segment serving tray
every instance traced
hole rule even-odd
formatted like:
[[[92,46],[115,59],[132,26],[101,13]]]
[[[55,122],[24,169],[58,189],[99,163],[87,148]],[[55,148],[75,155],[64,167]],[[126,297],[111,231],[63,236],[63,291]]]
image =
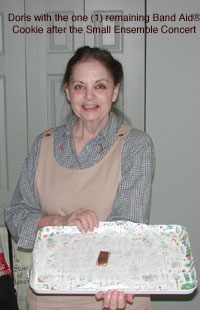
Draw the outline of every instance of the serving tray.
[[[33,253],[33,262],[30,280],[30,285],[36,293],[47,294],[94,294],[99,291],[105,291],[109,289],[118,289],[126,293],[139,294],[188,294],[193,292],[197,286],[197,278],[187,231],[183,226],[177,225],[152,225],[138,224],[131,222],[123,222],[100,222],[99,227],[95,228],[94,232],[80,233],[76,227],[49,226],[39,229],[37,235]],[[97,265],[97,261],[100,251],[106,251],[110,252],[109,260],[106,266]]]

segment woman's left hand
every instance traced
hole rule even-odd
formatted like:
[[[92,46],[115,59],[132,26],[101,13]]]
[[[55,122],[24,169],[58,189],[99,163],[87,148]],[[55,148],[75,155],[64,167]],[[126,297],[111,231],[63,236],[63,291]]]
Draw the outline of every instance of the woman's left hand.
[[[115,290],[113,291],[110,290],[105,293],[103,292],[98,292],[95,297],[96,297],[97,300],[99,300],[103,299],[103,309],[106,308],[104,309],[116,310],[125,309],[127,301],[128,303],[132,303],[133,299],[133,295],[131,294],[124,294],[123,292]]]

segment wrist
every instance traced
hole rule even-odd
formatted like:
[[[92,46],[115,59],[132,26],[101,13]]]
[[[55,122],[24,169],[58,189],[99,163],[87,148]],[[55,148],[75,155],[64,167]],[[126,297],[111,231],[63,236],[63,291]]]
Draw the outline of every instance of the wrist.
[[[59,224],[61,216],[43,216],[39,222],[37,228],[37,230],[42,227],[47,226],[56,226],[61,224]]]

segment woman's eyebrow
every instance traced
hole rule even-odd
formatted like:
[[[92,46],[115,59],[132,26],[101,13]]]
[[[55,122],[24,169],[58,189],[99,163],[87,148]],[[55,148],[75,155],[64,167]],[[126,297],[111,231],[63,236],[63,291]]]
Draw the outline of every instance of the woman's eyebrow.
[[[80,83],[84,84],[84,82],[79,80],[75,80],[70,82],[73,84],[74,83]]]
[[[74,83],[78,83],[76,82],[84,84],[86,82],[79,80],[72,80],[71,83],[73,84]],[[103,79],[96,80],[95,83],[101,82],[104,81],[108,83],[109,83],[109,80],[102,78]]]
[[[94,83],[102,82],[100,81],[104,81],[108,83],[110,82],[106,79],[103,78],[98,80]]]

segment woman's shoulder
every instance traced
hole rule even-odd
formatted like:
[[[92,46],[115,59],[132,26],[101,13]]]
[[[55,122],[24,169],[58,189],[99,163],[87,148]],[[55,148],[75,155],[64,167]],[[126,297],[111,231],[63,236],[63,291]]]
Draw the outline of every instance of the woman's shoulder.
[[[51,133],[55,136],[59,136],[63,135],[64,131],[65,133],[66,128],[66,124],[62,124],[64,125],[61,125],[54,127],[49,128],[45,130],[36,136],[34,143],[40,143],[43,138],[46,134]]]
[[[152,139],[149,134],[143,131],[136,128],[131,128],[131,129],[126,137],[125,144],[124,142],[124,147],[128,148],[132,150],[132,152],[134,152],[138,150],[143,147],[148,146],[152,146],[153,148],[153,143]]]
[[[125,171],[129,170],[132,165],[138,165],[138,163],[142,160],[150,161],[149,162],[149,166],[151,161],[152,167],[155,166],[155,151],[153,142],[149,134],[141,130],[134,128],[132,128],[129,132],[125,139],[122,154],[122,170]]]
[[[46,134],[51,133],[53,133],[56,138],[62,136],[65,130],[66,125],[61,125],[45,130],[36,136],[36,137],[33,143],[32,147],[30,151],[30,153],[36,153],[40,152],[41,147],[43,138]]]

